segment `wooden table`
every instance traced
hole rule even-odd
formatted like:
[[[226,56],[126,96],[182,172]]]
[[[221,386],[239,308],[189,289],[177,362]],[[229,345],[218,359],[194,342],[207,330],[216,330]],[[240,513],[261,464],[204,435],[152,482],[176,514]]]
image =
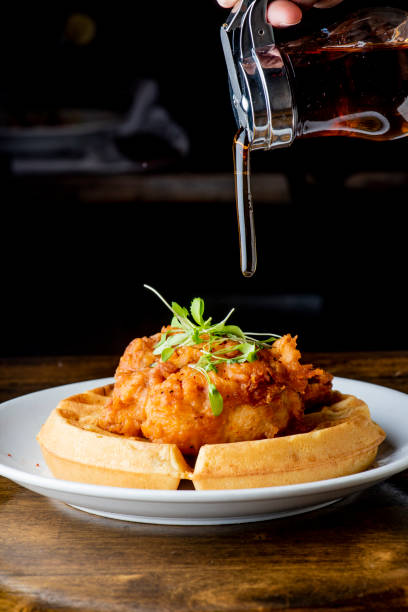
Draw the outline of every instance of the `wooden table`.
[[[334,610],[356,611],[369,610],[408,610],[408,475],[406,471],[381,484],[326,508],[303,515],[265,522],[228,526],[196,527],[160,526],[121,522],[89,515],[26,490],[0,477],[0,612],[24,612],[60,610],[102,611],[157,610],[161,611]],[[87,358],[63,357],[0,360],[0,399],[4,400],[35,390],[66,383],[112,375],[118,358],[100,356]],[[315,354],[304,357],[338,375],[374,382],[408,393],[408,352],[401,353],[337,354]]]

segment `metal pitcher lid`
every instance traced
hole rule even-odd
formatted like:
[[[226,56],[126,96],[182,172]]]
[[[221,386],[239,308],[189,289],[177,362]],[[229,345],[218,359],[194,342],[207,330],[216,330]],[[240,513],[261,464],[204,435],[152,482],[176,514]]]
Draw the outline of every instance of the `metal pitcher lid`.
[[[247,130],[251,149],[269,149],[273,147],[288,146],[294,140],[296,113],[293,103],[291,89],[286,65],[276,44],[272,26],[267,23],[266,16],[268,0],[253,0],[249,3],[245,0],[241,0],[234,8],[221,28],[221,39],[228,71],[231,101],[237,125]]]

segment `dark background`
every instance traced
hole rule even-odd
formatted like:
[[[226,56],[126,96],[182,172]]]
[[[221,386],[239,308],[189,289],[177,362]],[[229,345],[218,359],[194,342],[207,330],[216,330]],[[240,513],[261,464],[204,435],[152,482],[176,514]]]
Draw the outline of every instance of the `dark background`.
[[[175,3],[53,3],[18,3],[2,8],[0,31],[0,171],[2,291],[1,302],[2,325],[1,356],[54,354],[119,353],[134,336],[155,333],[170,315],[154,295],[142,288],[144,283],[152,285],[168,299],[187,305],[197,294],[206,299],[207,314],[222,318],[232,306],[238,309],[233,321],[249,331],[299,334],[300,350],[363,350],[406,349],[408,337],[406,322],[406,266],[407,140],[380,143],[338,138],[297,141],[290,149],[253,154],[254,191],[261,195],[255,203],[258,246],[258,270],[252,279],[244,279],[240,272],[233,186],[231,147],[235,127],[229,100],[225,66],[219,40],[219,28],[227,13],[212,0],[180,0]],[[82,155],[81,151],[45,150],[35,127],[60,128],[60,108],[97,109],[124,117],[143,78],[156,81],[160,94],[159,103],[188,136],[189,152],[183,155],[159,134],[146,134],[141,127],[132,137],[114,138],[116,146],[126,160],[136,163],[134,170],[116,171],[107,164],[88,172],[72,170],[47,172],[47,160]],[[317,28],[355,8],[378,4],[346,0],[340,8],[309,11],[302,26],[290,30],[293,37]],[[70,18],[77,14],[85,16],[85,42],[82,29],[69,31]],[[40,173],[17,162],[38,157],[44,162]]]

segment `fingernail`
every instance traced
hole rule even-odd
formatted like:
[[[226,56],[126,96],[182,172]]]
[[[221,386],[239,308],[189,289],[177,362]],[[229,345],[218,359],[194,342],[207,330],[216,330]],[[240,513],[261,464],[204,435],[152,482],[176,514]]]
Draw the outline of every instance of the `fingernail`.
[[[301,22],[301,20],[300,18],[297,22],[287,23],[283,22],[279,23],[279,26],[277,27],[289,27],[297,25]]]

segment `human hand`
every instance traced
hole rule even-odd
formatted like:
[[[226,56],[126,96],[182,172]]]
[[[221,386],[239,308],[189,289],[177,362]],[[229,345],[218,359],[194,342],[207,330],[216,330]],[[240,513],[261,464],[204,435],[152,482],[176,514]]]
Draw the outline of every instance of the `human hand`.
[[[270,24],[275,27],[286,27],[298,24],[302,18],[302,8],[305,9],[312,7],[319,8],[330,8],[339,4],[344,0],[274,0],[268,5],[267,15],[267,19]],[[218,0],[218,3],[225,8],[232,8],[237,2],[237,0]]]

